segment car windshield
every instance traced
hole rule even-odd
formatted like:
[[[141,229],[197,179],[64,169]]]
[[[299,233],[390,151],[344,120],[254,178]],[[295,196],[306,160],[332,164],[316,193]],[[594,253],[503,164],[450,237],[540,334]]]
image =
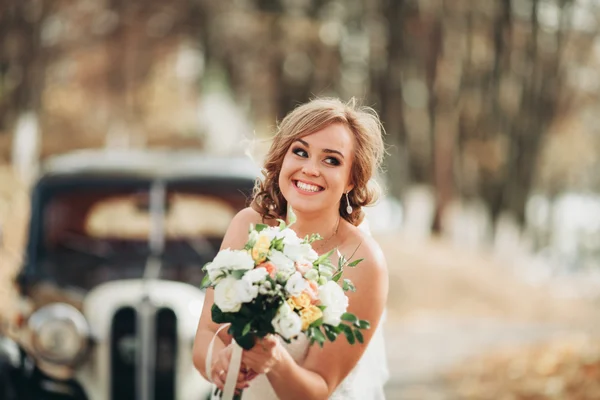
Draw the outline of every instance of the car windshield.
[[[42,279],[51,281],[60,286],[87,291],[104,282],[121,279],[140,278],[151,253],[149,237],[153,221],[149,203],[149,188],[103,188],[94,190],[89,187],[56,191],[46,202],[42,216],[42,231],[38,262]],[[164,250],[161,255],[162,264],[161,279],[180,281],[199,286],[203,277],[202,266],[216,255],[227,227],[233,216],[245,205],[247,193],[243,194],[237,187],[228,188],[221,184],[212,189],[168,186],[165,195],[166,203],[164,223]]]

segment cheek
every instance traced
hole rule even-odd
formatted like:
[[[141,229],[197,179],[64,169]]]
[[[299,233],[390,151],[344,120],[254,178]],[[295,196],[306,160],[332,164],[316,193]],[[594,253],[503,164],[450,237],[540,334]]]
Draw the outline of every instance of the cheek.
[[[280,187],[284,187],[287,181],[289,180],[291,172],[290,164],[289,159],[287,156],[283,161],[281,168],[279,172],[278,181],[278,183]]]
[[[280,177],[284,177],[285,178],[291,176],[297,168],[296,167],[294,159],[288,156],[286,156],[283,161],[281,166],[280,173]]]

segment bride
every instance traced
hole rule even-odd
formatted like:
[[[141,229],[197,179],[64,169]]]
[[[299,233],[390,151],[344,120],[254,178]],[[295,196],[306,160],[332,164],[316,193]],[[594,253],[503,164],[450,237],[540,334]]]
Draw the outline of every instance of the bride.
[[[318,232],[324,239],[313,243],[314,250],[320,255],[334,248],[347,257],[354,253],[354,259],[365,259],[355,268],[346,268],[343,275],[354,283],[356,291],[347,293],[349,300],[348,311],[360,318],[371,322],[371,328],[364,331],[364,343],[350,345],[342,334],[335,342],[326,342],[322,348],[317,345],[310,346],[306,336],[301,335],[289,345],[273,336],[262,339],[249,351],[244,351],[236,388],[243,391],[243,400],[284,399],[384,399],[383,388],[387,375],[381,323],[388,292],[388,275],[385,259],[377,243],[360,225],[364,216],[361,208],[376,201],[377,191],[370,183],[382,160],[384,150],[380,121],[371,109],[357,106],[353,100],[347,105],[336,99],[315,99],[295,109],[283,119],[266,158],[263,171],[264,179],[258,181],[251,206],[238,213],[232,221],[223,240],[222,248],[240,249],[245,245],[250,224],[264,223],[277,226],[277,218],[285,218],[289,206],[294,210],[298,220],[292,227],[300,238]],[[223,389],[232,351],[230,335],[211,320],[211,308],[213,304],[213,291],[208,289],[194,344],[193,357],[194,365],[204,377]],[[209,346],[214,357],[209,358]]]

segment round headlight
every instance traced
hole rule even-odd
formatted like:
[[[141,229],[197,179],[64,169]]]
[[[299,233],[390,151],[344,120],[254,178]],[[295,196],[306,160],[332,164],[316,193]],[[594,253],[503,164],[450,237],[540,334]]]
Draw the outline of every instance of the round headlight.
[[[61,303],[54,303],[41,308],[32,314],[29,320],[28,325],[32,334],[32,344],[37,356],[46,361],[58,364],[65,364],[69,365],[75,363],[85,351],[87,347],[89,338],[89,327],[85,318],[77,309],[67,304]]]

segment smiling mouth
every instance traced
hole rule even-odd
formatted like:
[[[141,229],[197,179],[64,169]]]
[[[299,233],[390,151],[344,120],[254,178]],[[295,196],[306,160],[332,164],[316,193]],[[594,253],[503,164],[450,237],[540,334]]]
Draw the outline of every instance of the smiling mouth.
[[[313,193],[323,191],[324,189],[323,187],[316,185],[310,184],[296,180],[294,180],[294,185],[299,189],[306,192],[311,192]]]

